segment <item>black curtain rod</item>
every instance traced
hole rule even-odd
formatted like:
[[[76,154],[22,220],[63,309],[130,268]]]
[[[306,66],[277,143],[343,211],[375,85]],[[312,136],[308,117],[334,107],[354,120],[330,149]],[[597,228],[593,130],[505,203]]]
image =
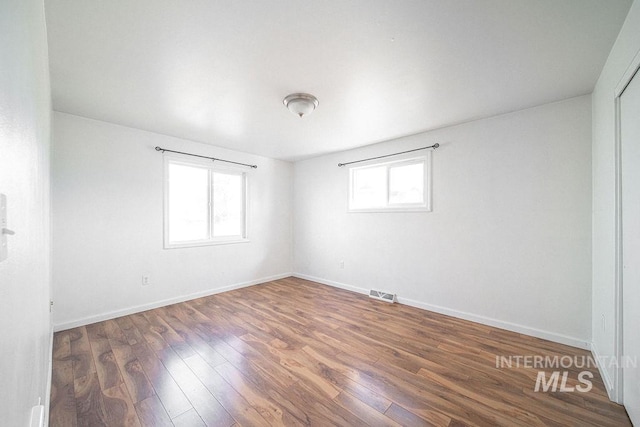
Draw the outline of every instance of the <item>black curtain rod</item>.
[[[346,165],[377,159],[389,157],[412,152],[431,148],[435,149],[439,147],[439,143],[436,143],[432,145],[410,150],[399,152],[391,154],[374,157],[359,160],[350,162],[342,163],[338,163],[338,167],[342,167]]]
[[[245,166],[252,168],[257,168],[257,165],[253,165],[237,162],[225,160],[213,157],[204,156],[200,155],[177,151],[166,149],[156,146],[154,150],[163,152],[169,152],[181,154],[191,156],[202,158],[209,159],[213,161],[218,161],[235,164]]]

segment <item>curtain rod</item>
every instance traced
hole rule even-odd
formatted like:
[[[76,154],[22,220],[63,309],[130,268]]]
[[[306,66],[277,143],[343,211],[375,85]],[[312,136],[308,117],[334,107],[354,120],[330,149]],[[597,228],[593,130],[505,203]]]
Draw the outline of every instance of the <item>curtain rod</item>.
[[[432,145],[410,150],[399,152],[391,154],[374,157],[343,163],[338,163],[338,167],[342,167],[346,165],[362,162],[372,160],[394,156],[411,152],[418,151],[431,148],[435,149],[439,147],[439,143],[436,143]]]
[[[202,158],[209,159],[213,161],[218,161],[235,164],[245,166],[252,168],[257,168],[257,165],[253,165],[237,162],[226,160],[221,159],[213,157],[204,156],[200,155],[177,151],[162,148],[156,145],[155,150],[157,151],[161,151],[162,153],[166,152],[170,152],[175,153],[191,156]]]

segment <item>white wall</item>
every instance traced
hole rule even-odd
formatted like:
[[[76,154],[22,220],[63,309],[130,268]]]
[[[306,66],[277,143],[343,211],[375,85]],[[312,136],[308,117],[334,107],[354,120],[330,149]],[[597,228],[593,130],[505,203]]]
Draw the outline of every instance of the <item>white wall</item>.
[[[615,117],[614,90],[633,58],[640,50],[640,4],[636,1],[632,5],[625,22],[600,76],[593,93],[593,146],[592,150],[593,168],[593,297],[592,327],[594,349],[601,356],[609,357],[614,355],[615,279]],[[611,389],[614,372],[612,367],[606,365],[604,375],[611,394]]]
[[[296,162],[294,177],[294,269],[301,276],[358,290],[379,289],[395,292],[404,302],[583,347],[587,346],[591,336],[591,110],[590,95],[443,129],[359,149]],[[437,142],[442,146],[433,153],[433,213],[347,213],[348,169],[336,167],[338,163],[429,145]],[[345,269],[338,268],[344,259]]]
[[[0,328],[2,332],[0,343],[0,424],[8,426],[24,426],[28,424],[31,407],[47,400],[47,379],[50,375],[49,369],[51,332],[48,306],[50,290],[49,169],[49,134],[51,109],[45,24],[42,0],[9,0],[0,3],[0,193],[6,194],[8,201],[9,228],[17,233],[9,238],[9,258],[0,264]]]
[[[56,112],[54,116],[52,167],[53,261],[53,289],[55,297],[54,323],[58,329],[95,321],[171,301],[188,299],[232,286],[262,281],[292,272],[291,238],[291,197],[292,167],[290,163],[218,148],[202,144]],[[163,249],[163,155],[154,150],[155,146],[259,165],[257,169],[249,169],[249,243],[174,249]],[[151,285],[141,287],[143,274],[150,275]]]

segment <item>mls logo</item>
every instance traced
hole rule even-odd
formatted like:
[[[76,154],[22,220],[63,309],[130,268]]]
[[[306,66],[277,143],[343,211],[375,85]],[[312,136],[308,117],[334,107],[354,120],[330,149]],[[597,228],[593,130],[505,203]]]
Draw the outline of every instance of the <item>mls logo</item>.
[[[589,371],[583,371],[579,373],[578,378],[579,385],[573,386],[568,386],[567,383],[569,376],[569,371],[563,371],[561,377],[561,371],[553,371],[547,381],[546,373],[543,371],[539,371],[537,377],[534,392],[539,392],[542,388],[542,392],[557,392],[571,392],[575,391],[582,392],[589,392],[592,388],[592,384],[591,379],[595,376]]]

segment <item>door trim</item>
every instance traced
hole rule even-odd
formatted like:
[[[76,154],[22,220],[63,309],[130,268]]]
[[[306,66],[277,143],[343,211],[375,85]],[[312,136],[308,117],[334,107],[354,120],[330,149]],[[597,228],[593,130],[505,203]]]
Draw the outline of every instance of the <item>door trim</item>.
[[[622,232],[622,173],[621,166],[622,162],[621,143],[621,96],[636,74],[640,69],[640,49],[633,59],[617,85],[614,92],[615,114],[615,187],[614,193],[615,207],[615,259],[614,320],[614,359],[620,361],[623,355],[623,297],[622,293],[623,285],[622,281],[623,273]],[[614,369],[612,392],[610,398],[617,403],[623,404],[623,369],[619,362]]]

